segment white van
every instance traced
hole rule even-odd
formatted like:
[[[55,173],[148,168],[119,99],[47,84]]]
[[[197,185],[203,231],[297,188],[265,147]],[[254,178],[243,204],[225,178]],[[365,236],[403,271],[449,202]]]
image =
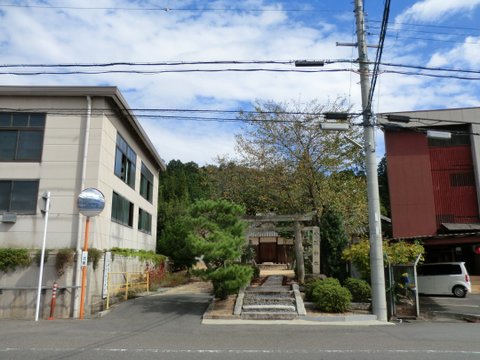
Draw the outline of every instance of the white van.
[[[439,263],[425,264],[417,267],[417,284],[418,292],[421,294],[453,295],[457,297],[465,297],[471,290],[471,283],[464,262],[446,262],[444,263]]]

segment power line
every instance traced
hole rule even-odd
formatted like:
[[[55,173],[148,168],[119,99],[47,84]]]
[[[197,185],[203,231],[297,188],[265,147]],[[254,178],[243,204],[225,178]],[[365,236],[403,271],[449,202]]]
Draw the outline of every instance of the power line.
[[[60,9],[68,10],[115,11],[138,11],[161,12],[303,12],[342,13],[346,13],[349,11],[342,10],[318,9],[310,7],[300,8],[236,8],[234,7],[230,8],[226,7],[206,8],[193,7],[189,8],[154,7],[92,7],[70,6],[37,5],[18,4],[0,4],[0,7],[27,8],[59,10]]]
[[[153,75],[171,73],[210,73],[233,72],[266,72],[289,73],[325,73],[346,72],[350,72],[352,69],[308,69],[280,69],[258,68],[248,68],[246,69],[230,68],[224,69],[194,69],[172,70],[124,70],[84,71],[22,71],[24,72],[16,71],[0,71],[0,75],[32,76],[45,75],[88,75],[111,74],[136,74]]]
[[[45,68],[58,67],[63,67],[67,68],[72,67],[103,67],[126,66],[173,66],[196,65],[229,65],[233,64],[238,65],[244,65],[253,64],[257,65],[272,64],[290,65],[294,64],[295,60],[214,60],[210,61],[169,61],[147,62],[118,62],[96,63],[60,63],[54,64],[38,63],[26,64],[28,63],[16,64],[0,64],[0,68],[10,68],[33,67]],[[326,63],[346,62],[349,60],[342,59],[337,60],[325,60]]]
[[[371,79],[371,82],[368,95],[367,106],[364,110],[371,113],[371,110],[373,99],[376,83],[379,72],[379,68],[383,51],[385,38],[387,31],[388,21],[390,10],[390,0],[385,0],[384,11],[381,29],[379,40],[379,43],[376,54],[376,58],[374,63],[374,67]]]

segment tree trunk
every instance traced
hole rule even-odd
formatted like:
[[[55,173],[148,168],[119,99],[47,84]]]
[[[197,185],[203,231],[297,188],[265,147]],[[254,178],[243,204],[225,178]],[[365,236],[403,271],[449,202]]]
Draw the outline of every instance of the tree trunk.
[[[296,220],[295,225],[295,244],[296,266],[296,270],[297,280],[300,284],[304,284],[305,274],[305,270],[303,252],[303,241],[301,231],[300,222]]]

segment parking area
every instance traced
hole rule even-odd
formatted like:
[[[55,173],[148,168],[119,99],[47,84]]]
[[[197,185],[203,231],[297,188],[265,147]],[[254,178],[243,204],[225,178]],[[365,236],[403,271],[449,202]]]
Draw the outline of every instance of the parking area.
[[[423,317],[427,319],[444,320],[456,320],[476,322],[480,322],[480,294],[469,294],[464,298],[458,298],[451,296],[420,296],[420,312]]]

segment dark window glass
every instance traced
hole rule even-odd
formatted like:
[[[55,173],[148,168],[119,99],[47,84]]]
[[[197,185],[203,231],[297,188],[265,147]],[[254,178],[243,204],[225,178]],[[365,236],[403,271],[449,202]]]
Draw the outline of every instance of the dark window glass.
[[[456,173],[450,174],[450,180],[451,186],[457,187],[464,186],[475,186],[475,181],[473,172],[469,172],[465,173]]]
[[[45,125],[45,114],[31,114],[30,117],[30,121],[29,123],[30,127],[39,127],[43,128]]]
[[[9,113],[4,113],[0,112],[0,127],[10,127],[11,125],[11,114]]]
[[[15,212],[22,214],[35,214],[36,210],[38,193],[38,188],[39,180],[0,180],[0,211]]]
[[[10,199],[12,181],[0,181],[0,211],[9,211],[10,207]]]
[[[115,156],[115,162],[114,171],[115,175],[122,179],[123,181],[123,159],[122,161],[123,155],[121,151],[118,151],[118,147]]]
[[[460,266],[456,264],[439,264],[435,265],[428,265],[419,267],[418,271],[418,275],[427,276],[451,275],[457,275],[462,274],[462,271]]]
[[[114,192],[113,191],[112,206],[112,220],[113,220],[124,225],[132,227],[133,225],[133,203],[132,203],[126,199]]]
[[[45,122],[46,115],[42,113],[0,113],[0,161],[40,161],[43,147],[43,142]]]
[[[131,187],[133,188],[135,187],[136,161],[136,154],[119,134],[117,134],[117,144],[115,157],[114,172],[116,176],[117,176]]]
[[[43,140],[43,133],[38,131],[20,131],[19,134],[18,141],[17,160],[40,160]]]
[[[17,139],[18,133],[17,131],[5,130],[0,130],[0,161],[9,161],[15,159]]]
[[[152,215],[142,209],[139,209],[138,228],[139,230],[150,234],[151,233],[152,219]]]
[[[141,172],[140,193],[142,197],[143,197],[150,202],[152,202],[153,194],[153,175],[146,166],[142,163],[141,168]]]
[[[28,125],[29,118],[29,114],[25,113],[14,113],[13,116],[13,120],[12,127],[27,127]]]

